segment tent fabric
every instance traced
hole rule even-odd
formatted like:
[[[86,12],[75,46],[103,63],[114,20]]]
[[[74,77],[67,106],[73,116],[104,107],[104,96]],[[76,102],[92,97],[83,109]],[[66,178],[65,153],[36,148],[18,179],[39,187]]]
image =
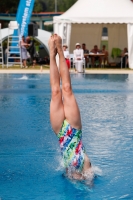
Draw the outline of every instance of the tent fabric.
[[[121,59],[119,58],[117,57],[120,57],[120,51],[121,50],[121,51],[126,47],[128,47],[127,36],[127,25],[125,24],[109,24],[107,25],[108,31],[108,51],[110,56],[108,60],[117,62]],[[113,49],[117,49],[117,50],[117,56],[115,57],[114,55],[114,59],[112,59],[113,57],[111,54]],[[118,49],[120,49],[119,51]]]
[[[128,57],[130,69],[131,67],[133,70],[133,24],[128,24]]]
[[[78,0],[72,7],[63,14],[59,16],[54,17],[54,22],[58,22],[58,23],[63,20],[69,21],[71,21],[71,23],[133,23],[133,3],[129,0],[116,0],[115,2],[111,0]]]
[[[118,0],[114,2],[111,0],[78,0],[72,7],[63,14],[59,16],[53,17],[54,28],[54,32],[58,34],[63,38],[63,32],[64,28],[63,27],[69,24],[69,33],[67,30],[66,38],[67,44],[70,44],[69,51],[72,52],[75,43],[78,42],[82,43],[86,43],[89,50],[96,44],[100,47],[100,39],[102,32],[103,27],[108,27],[108,40],[109,62],[113,61],[111,56],[112,48],[118,48],[122,50],[126,47],[128,48],[129,55],[131,58],[129,58],[129,67],[133,69],[133,63],[131,59],[133,56],[132,40],[133,36],[132,28],[133,24],[133,2],[130,0]]]
[[[100,49],[101,35],[102,37],[101,25],[99,24],[89,24],[91,25],[81,24],[80,26],[80,30],[79,28],[79,24],[72,24],[71,31],[70,48],[70,52],[74,52],[73,51],[75,47],[75,45],[78,41],[80,44],[85,43],[86,43],[87,48],[90,50],[95,46],[93,45],[97,45]]]
[[[35,37],[38,41],[44,45],[45,49],[49,55],[49,52],[48,41],[51,35],[51,33],[47,31],[39,29],[38,30],[38,35],[39,36]]]

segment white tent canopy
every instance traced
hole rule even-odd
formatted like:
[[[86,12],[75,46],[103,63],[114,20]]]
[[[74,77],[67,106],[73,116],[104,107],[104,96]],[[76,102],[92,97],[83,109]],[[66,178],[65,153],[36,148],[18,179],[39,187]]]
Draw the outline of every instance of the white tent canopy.
[[[75,43],[78,42],[82,43],[85,42],[90,50],[92,49],[95,44],[96,44],[100,47],[102,32],[103,27],[106,27],[108,30],[108,49],[111,60],[111,53],[113,48],[125,49],[123,48],[128,46],[129,62],[129,67],[133,69],[133,3],[129,0],[119,0],[115,1],[109,0],[78,0],[70,9],[63,14],[57,17],[54,17],[54,32],[59,34],[63,39],[63,43],[67,43],[69,47],[70,53],[75,47]]]

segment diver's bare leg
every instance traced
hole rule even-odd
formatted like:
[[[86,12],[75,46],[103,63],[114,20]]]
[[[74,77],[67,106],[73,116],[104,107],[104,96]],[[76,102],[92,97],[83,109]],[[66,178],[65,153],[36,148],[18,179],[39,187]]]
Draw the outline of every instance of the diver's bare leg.
[[[77,129],[81,129],[81,119],[79,109],[76,100],[72,91],[70,76],[70,75],[63,52],[62,47],[62,42],[61,38],[57,35],[56,34],[54,35],[55,41],[55,45],[56,45],[59,56],[59,64],[60,74],[62,82],[62,91],[63,97],[64,111],[66,120],[71,124],[71,126]]]
[[[62,94],[60,88],[60,77],[56,62],[55,58],[56,54],[54,39],[54,36],[51,36],[48,43],[49,44],[50,54],[50,75],[51,93],[52,93],[51,95],[50,112],[50,116],[51,124],[53,129],[56,134],[59,132],[65,117],[64,114],[64,110],[62,100]]]

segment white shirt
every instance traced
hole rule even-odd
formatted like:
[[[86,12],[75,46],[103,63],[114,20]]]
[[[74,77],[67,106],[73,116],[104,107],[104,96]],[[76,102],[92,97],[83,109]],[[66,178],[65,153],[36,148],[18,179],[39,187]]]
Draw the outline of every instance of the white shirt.
[[[64,57],[68,59],[69,59],[69,51],[63,51],[64,53]]]
[[[83,53],[83,49],[75,49],[74,52],[74,60],[78,60],[76,59],[79,58],[82,60],[84,58]]]

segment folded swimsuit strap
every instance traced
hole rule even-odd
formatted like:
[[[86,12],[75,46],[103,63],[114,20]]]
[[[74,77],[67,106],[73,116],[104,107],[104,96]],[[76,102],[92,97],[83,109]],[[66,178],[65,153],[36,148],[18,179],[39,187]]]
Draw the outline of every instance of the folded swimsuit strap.
[[[71,127],[71,126],[65,119],[62,125],[61,129],[57,136],[58,137],[61,150],[61,153],[63,158],[64,166],[67,168],[71,168],[76,170],[80,172],[81,172],[83,167],[84,161],[84,155],[85,151],[84,147],[82,143],[82,131]]]

